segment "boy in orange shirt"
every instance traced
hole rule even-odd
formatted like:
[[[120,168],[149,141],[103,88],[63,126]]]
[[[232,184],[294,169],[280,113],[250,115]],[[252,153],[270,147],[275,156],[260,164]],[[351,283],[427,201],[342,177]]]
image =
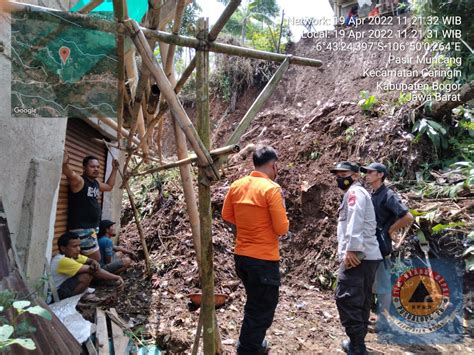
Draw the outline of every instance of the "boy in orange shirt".
[[[225,198],[222,214],[224,220],[235,225],[237,229],[235,249],[235,261],[237,274],[243,282],[247,295],[247,299],[244,310],[244,318],[241,329],[237,350],[237,354],[253,354],[266,353],[268,349],[265,339],[266,330],[271,326],[278,301],[280,280],[279,265],[279,236],[284,235],[288,232],[289,224],[286,214],[286,210],[280,186],[274,182],[277,175],[277,153],[272,147],[266,146],[256,150],[253,155],[253,161],[255,169],[251,174],[236,181],[232,184]]]

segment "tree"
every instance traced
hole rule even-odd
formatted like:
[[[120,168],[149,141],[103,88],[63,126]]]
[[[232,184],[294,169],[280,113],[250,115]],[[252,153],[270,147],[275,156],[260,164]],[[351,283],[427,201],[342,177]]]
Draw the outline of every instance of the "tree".
[[[248,31],[252,26],[255,27],[255,22],[260,22],[262,26],[266,25],[269,26],[273,24],[273,18],[279,14],[279,8],[275,0],[244,0],[237,10],[226,25],[224,29],[227,32],[236,36],[240,34],[242,44],[244,44],[247,38]],[[230,0],[219,0],[221,3],[228,4]]]

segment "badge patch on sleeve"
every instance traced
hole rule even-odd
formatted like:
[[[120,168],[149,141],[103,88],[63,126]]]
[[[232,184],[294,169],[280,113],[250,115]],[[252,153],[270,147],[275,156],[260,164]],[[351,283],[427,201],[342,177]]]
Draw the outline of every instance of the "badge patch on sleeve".
[[[350,206],[354,206],[356,203],[356,195],[354,191],[352,191],[349,193],[348,200],[348,205]]]

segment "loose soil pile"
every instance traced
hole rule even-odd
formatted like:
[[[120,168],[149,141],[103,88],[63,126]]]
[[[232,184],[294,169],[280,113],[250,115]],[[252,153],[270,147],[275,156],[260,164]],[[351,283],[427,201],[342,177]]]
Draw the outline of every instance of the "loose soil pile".
[[[379,51],[351,52],[316,50],[316,39],[305,39],[290,47],[291,54],[320,59],[325,63],[321,69],[291,65],[269,102],[255,120],[240,143],[271,144],[280,154],[278,181],[284,190],[291,225],[289,234],[282,241],[282,283],[281,298],[274,323],[267,336],[277,353],[304,353],[339,352],[339,343],[344,337],[330,289],[337,268],[336,253],[337,210],[341,196],[329,171],[336,161],[350,160],[363,164],[381,160],[397,173],[404,173],[405,179],[413,179],[420,164],[434,154],[428,144],[414,144],[412,135],[407,132],[413,107],[395,105],[399,93],[376,91],[377,78],[364,77],[363,67],[378,69],[386,66],[388,53]],[[137,329],[142,325],[142,336],[153,339],[172,352],[190,351],[199,313],[188,311],[187,293],[199,292],[200,288],[190,229],[183,197],[176,174],[160,188],[149,188],[150,184],[142,181],[134,185],[134,191],[146,191],[140,204],[147,243],[153,259],[154,275],[152,280],[145,279],[143,261],[137,262],[134,268],[125,275],[126,289],[117,299],[116,310]],[[225,170],[226,178],[213,186],[213,230],[216,291],[228,294],[229,299],[225,306],[217,311],[224,348],[230,353],[234,350],[242,318],[245,293],[234,272],[233,259],[233,235],[230,227],[221,220],[220,213],[224,197],[230,182],[248,173],[252,168],[250,160],[238,156],[231,159]],[[250,88],[237,100],[235,112],[227,112],[228,103],[213,99],[211,107],[214,125],[214,147],[222,146],[258,93],[255,88]],[[372,350],[380,352],[405,351],[419,352],[458,351],[465,353],[474,351],[472,339],[466,340],[466,344],[447,347],[402,347],[377,343],[375,334],[368,335],[368,345]],[[126,204],[120,244],[140,253],[141,247],[137,231]],[[364,113],[358,105],[359,93],[365,89],[375,96],[380,103],[375,113]],[[424,78],[399,78],[404,82],[424,81]],[[405,56],[415,56],[420,53],[406,52]]]

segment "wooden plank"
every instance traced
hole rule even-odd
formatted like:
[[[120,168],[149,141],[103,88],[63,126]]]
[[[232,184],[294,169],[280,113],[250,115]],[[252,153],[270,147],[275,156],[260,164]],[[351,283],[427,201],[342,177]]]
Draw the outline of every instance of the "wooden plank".
[[[112,334],[113,338],[114,350],[114,354],[117,355],[127,355],[127,349],[129,341],[129,339],[124,333],[121,327],[117,324],[111,319]],[[120,319],[115,309],[111,308],[109,312],[119,319]]]
[[[91,340],[91,338],[89,338],[85,343],[87,351],[89,355],[97,355],[97,351]]]
[[[96,334],[97,340],[98,355],[110,355],[109,342],[108,334],[107,329],[106,318],[105,314],[101,309],[97,309],[97,330]]]

